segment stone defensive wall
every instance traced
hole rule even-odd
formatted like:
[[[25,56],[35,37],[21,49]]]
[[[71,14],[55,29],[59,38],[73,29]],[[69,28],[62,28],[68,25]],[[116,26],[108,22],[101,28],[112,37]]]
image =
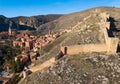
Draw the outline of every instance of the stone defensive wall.
[[[70,46],[66,46],[67,48],[67,53],[65,53],[71,55],[74,54],[78,54],[82,52],[106,52],[107,48],[105,44],[88,44],[84,45],[76,45]],[[64,47],[61,48],[62,52],[66,52],[64,51]]]
[[[108,31],[109,33],[110,29],[110,22],[108,22],[109,18],[109,15],[105,13],[101,13],[103,14],[100,14],[101,18],[102,18],[100,24],[101,29],[103,32],[105,40],[105,43],[107,48],[107,52],[111,53],[112,54],[116,53],[117,51],[117,50],[119,39],[115,37],[109,37]]]
[[[43,63],[44,64],[38,65],[29,69],[31,72],[34,72],[42,70],[50,66],[54,63],[55,63],[55,57],[51,58]]]
[[[60,56],[61,57],[67,54],[70,55],[78,54],[82,52],[106,52],[110,54],[116,54],[117,50],[118,44],[119,39],[114,37],[109,37],[108,31],[110,30],[110,22],[108,22],[109,18],[109,15],[105,13],[100,13],[101,20],[100,23],[100,27],[104,35],[105,43],[93,44],[85,44],[81,45],[65,46],[61,47],[61,50],[59,54]],[[33,67],[29,69],[30,71],[35,72],[39,70],[42,70],[50,66],[54,63],[56,62],[56,58],[54,57],[51,58],[43,63],[43,64]],[[80,24],[79,22],[77,26]]]
[[[103,43],[99,44],[91,44],[77,45],[69,46],[61,47],[61,52],[62,50],[63,54],[70,54],[68,55],[79,54],[81,52],[106,52],[110,54],[116,54],[117,50],[118,44],[119,39],[114,37],[109,37],[108,31],[110,30],[110,22],[108,22],[109,18],[109,14],[108,14],[104,12],[105,13],[100,13],[99,15],[101,18],[101,20],[99,24],[100,24],[100,27],[104,35],[105,43],[101,44]]]

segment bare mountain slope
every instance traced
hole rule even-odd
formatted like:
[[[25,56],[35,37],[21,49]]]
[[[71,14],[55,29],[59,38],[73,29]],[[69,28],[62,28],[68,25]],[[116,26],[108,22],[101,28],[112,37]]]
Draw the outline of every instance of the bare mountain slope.
[[[57,19],[61,16],[63,15],[56,15],[58,14],[54,15],[56,14],[52,14],[50,15],[42,15],[27,17],[23,16],[13,17],[15,18],[10,18],[10,20],[15,21],[13,22],[17,23],[21,25],[24,25],[32,27],[37,28],[41,25],[46,23]]]
[[[52,66],[43,70],[32,74],[26,78],[25,79],[21,84],[25,83],[26,84],[40,84],[38,83],[45,84],[70,84],[68,83],[77,84],[77,83],[84,84],[118,84],[120,83],[119,76],[120,78],[120,73],[119,68],[120,70],[119,61],[120,59],[117,57],[120,55],[108,55],[105,53],[81,53],[77,55],[69,56],[67,55],[59,60]],[[59,18],[58,19],[40,26],[39,31],[44,31],[44,33],[48,33],[48,32],[50,29],[52,33],[57,32],[64,32],[66,31],[67,32],[61,35],[61,36],[51,43],[42,48],[40,52],[42,55],[38,60],[35,65],[39,65],[43,63],[52,57],[53,57],[57,56],[60,50],[61,46],[77,45],[84,44],[98,43],[102,43],[104,42],[104,38],[102,33],[101,32],[99,24],[100,20],[99,16],[96,15],[95,12],[96,9],[99,11],[99,8],[102,13],[103,12],[108,12],[106,13],[110,14],[111,30],[113,32],[113,36],[120,38],[120,28],[119,24],[120,20],[119,17],[120,13],[120,9],[118,8],[104,7],[98,7],[98,8],[95,8],[80,12],[65,15]]]
[[[13,24],[12,25],[12,29],[22,30],[26,30],[26,29],[30,30],[34,30],[40,26],[41,25],[49,22],[59,18],[59,17],[63,15],[56,15],[58,14],[54,15],[56,14],[52,14],[50,15],[41,15],[28,17],[24,16],[20,16],[11,18],[8,18],[2,15],[0,15],[0,31],[7,31],[9,26],[9,24],[10,20]]]
[[[119,21],[120,17],[119,19],[120,9],[119,8],[107,7],[96,7],[98,8],[94,8],[80,12],[73,13],[61,16],[61,17],[54,21],[49,22],[40,26],[39,29],[40,32],[41,30],[41,33],[48,33],[48,30],[51,30],[53,32],[59,32],[64,30],[65,29],[69,29],[75,25],[79,22],[83,20],[83,19],[91,14],[93,14],[96,9],[101,10],[101,12],[105,12],[104,11],[110,14],[110,16],[114,18],[114,19]]]
[[[101,11],[107,12],[108,14],[110,14],[111,17],[110,20],[111,20],[111,27],[110,28],[112,28],[111,30],[112,30],[113,33],[115,37],[120,38],[120,27],[119,27],[119,22],[120,22],[120,20],[118,19],[120,17],[118,16],[120,14],[120,12],[119,13],[120,9],[117,8],[110,8],[110,7],[98,7],[98,8],[93,8],[94,9],[86,10],[87,11],[79,12],[79,13],[73,13],[73,14],[68,15],[68,17],[70,17],[71,16],[72,17],[72,20],[68,20],[69,18],[66,18],[64,19],[63,17],[66,17],[67,15],[63,16],[58,19],[57,20],[53,21],[54,23],[55,21],[59,21],[60,19],[61,21],[66,20],[67,19],[69,22],[71,22],[71,23],[69,23],[65,21],[66,23],[68,23],[68,24],[64,24],[64,22],[62,22],[64,25],[61,25],[61,26],[68,26],[70,24],[71,25],[72,24],[72,20],[73,20],[73,22],[76,21],[75,19],[77,18],[78,19],[78,18],[82,18],[82,19],[80,19],[81,22],[83,22],[74,28],[73,30],[70,31],[70,32],[64,34],[51,43],[42,48],[40,52],[44,56],[41,56],[41,58],[37,62],[36,64],[39,64],[40,63],[40,64],[43,63],[45,60],[47,60],[52,57],[55,56],[58,54],[61,46],[69,46],[70,45],[90,44],[90,43],[103,43],[104,42],[104,38],[102,34],[98,24],[97,23],[100,21],[99,17],[96,16],[94,16],[94,11],[95,9],[101,9]],[[62,32],[63,30],[61,30],[61,28],[59,28],[59,26],[58,27],[56,27],[57,28],[56,31],[61,31]],[[113,15],[111,9],[113,9],[113,10],[118,10],[118,12],[117,11],[113,11],[114,13]],[[86,19],[84,22],[84,18],[88,17],[88,16],[90,16],[89,18]],[[74,23],[75,25],[73,26],[74,27],[76,24],[78,24],[79,21],[77,21],[76,23]],[[51,22],[50,23],[46,23],[50,25]],[[52,28],[54,32],[54,27]],[[68,28],[68,29],[71,29],[71,28]],[[115,12],[117,13],[115,14]],[[115,16],[113,16],[115,14]],[[62,17],[62,20],[61,20]],[[90,12],[92,12],[90,13]],[[81,15],[79,16],[79,15]],[[85,16],[86,15],[86,17]],[[77,17],[75,18],[75,17]],[[112,18],[112,17],[114,17]],[[114,18],[116,18],[114,19]],[[77,16],[76,16],[77,15]],[[83,15],[83,16],[82,16]],[[88,16],[87,16],[88,15]],[[91,15],[91,16],[90,16]],[[51,25],[52,25],[52,24]],[[56,24],[57,25],[57,24]],[[86,25],[86,26],[85,26]],[[66,28],[65,28],[66,29]],[[119,43],[120,44],[120,43]]]

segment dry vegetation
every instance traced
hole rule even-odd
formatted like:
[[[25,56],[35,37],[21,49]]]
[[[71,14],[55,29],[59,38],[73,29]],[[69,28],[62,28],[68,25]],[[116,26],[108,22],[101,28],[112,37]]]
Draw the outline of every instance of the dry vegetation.
[[[98,53],[80,53],[82,54],[71,56],[65,56],[65,57],[61,59],[52,66],[44,70],[40,71],[37,72],[31,75],[27,78],[24,81],[25,84],[70,84],[68,83],[74,84],[78,83],[83,84],[119,84],[120,82],[120,78],[119,80],[120,74],[120,60],[119,60],[117,55],[107,55],[103,53],[104,54]]]
[[[75,84],[77,83],[82,84],[119,84],[120,82],[120,60],[118,57],[118,55],[107,55],[103,53],[80,53],[82,54],[71,56],[67,56],[61,59],[53,65],[53,66],[41,71],[34,73],[26,78],[23,82],[26,84],[70,84],[68,83]],[[81,11],[83,12],[74,13],[67,15],[65,15],[54,21],[48,23],[41,26],[40,30],[42,29],[43,31],[48,32],[48,28],[52,30],[54,32],[60,32],[64,30],[64,29],[68,29],[74,26],[79,22],[82,21],[83,23],[81,24],[70,32],[64,34],[55,40],[55,41],[44,47],[42,49],[40,52],[43,54],[37,62],[36,65],[40,64],[52,57],[57,55],[59,51],[61,46],[66,45],[76,45],[83,44],[96,43],[100,43],[104,42],[104,39],[100,29],[98,23],[100,19],[99,17],[93,15],[88,19],[87,19],[84,24],[83,20],[83,19],[91,14],[95,14],[94,13],[93,11],[96,9],[89,9],[91,10]],[[112,25],[118,30],[113,32],[116,37],[120,38],[120,31],[118,31],[120,29],[120,25],[119,24],[120,20],[119,17],[120,13],[120,9],[116,8],[100,7],[101,8],[97,8],[110,14],[111,17],[115,19],[116,20],[112,23],[116,25]],[[86,22],[86,27],[85,25]]]

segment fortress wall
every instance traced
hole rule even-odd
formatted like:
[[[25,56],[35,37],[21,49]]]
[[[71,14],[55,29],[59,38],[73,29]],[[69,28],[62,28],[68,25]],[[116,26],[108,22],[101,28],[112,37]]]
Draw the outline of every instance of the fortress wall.
[[[55,61],[55,57],[52,57],[52,58],[44,62],[43,64],[30,68],[30,71],[35,72],[39,70],[42,70],[52,65]]]
[[[107,50],[107,48],[105,44],[87,44],[85,45],[80,45],[68,46],[67,49],[67,54],[71,55],[75,54],[79,54],[81,52],[106,52]]]
[[[114,54],[116,53],[119,39],[117,38],[113,38],[112,36],[112,38],[108,36],[108,31],[110,27],[110,22],[107,22],[107,20],[109,17],[109,15],[105,13],[103,13],[99,15],[103,18],[103,21],[100,25],[101,29],[104,34],[105,38],[105,43],[103,44],[92,44],[78,45],[69,46],[61,47],[61,50],[64,55],[66,54],[70,55],[79,54],[81,52],[109,52],[110,54]],[[43,70],[43,69],[48,67],[52,65],[54,62],[55,64],[55,57],[52,58],[48,60],[42,64],[38,66],[36,66],[30,69],[32,72],[35,72],[39,70]]]
[[[108,30],[109,28],[108,27],[110,26],[110,22],[104,22],[108,25],[100,25],[102,26],[101,29],[102,30],[104,35],[106,47],[105,45],[106,49],[107,47],[107,52],[113,54],[117,52],[117,50],[119,39],[114,37],[109,37],[108,34]]]
[[[100,27],[104,35],[105,43],[103,44],[89,44],[81,45],[67,46],[67,54],[71,55],[75,54],[79,54],[81,52],[107,52],[111,54],[115,54],[117,50],[118,44],[119,39],[118,38],[110,37],[109,38],[108,31],[110,28],[110,22],[107,22],[107,19],[109,19],[109,15],[105,13],[101,13],[100,15],[102,19],[100,25]],[[61,51],[62,51],[64,55],[65,52],[65,47],[61,47]]]
[[[116,53],[117,51],[117,50],[119,39],[114,37],[109,37],[108,32],[110,28],[110,22],[104,21],[106,22],[103,21],[101,25],[100,25],[102,30],[104,34],[106,47],[107,47],[107,51],[112,54]],[[103,18],[108,18],[108,16],[107,16]],[[107,14],[106,13],[106,15],[107,15]],[[105,15],[104,14],[104,16],[105,16]]]
[[[108,32],[107,28],[101,28],[104,34],[106,47],[107,47],[107,51],[112,54],[113,52],[113,54],[116,53],[119,39],[114,37],[110,37],[108,36]]]
[[[107,18],[108,20],[110,16],[108,16],[110,15],[104,12],[102,13],[100,13],[100,17],[105,21],[107,21]]]
[[[104,35],[105,42],[107,45],[110,41],[108,34],[108,30],[107,30],[106,26],[103,25],[105,24],[101,24],[100,26],[102,31]]]
[[[79,22],[74,26],[71,28],[73,29],[79,26],[82,22]]]
[[[108,50],[109,53],[114,54],[118,51],[117,50],[119,39],[117,38],[109,38],[109,43],[107,44]]]
[[[105,26],[109,31],[110,27],[110,22],[105,22]]]
[[[61,47],[61,50],[64,55],[65,53],[65,49],[64,51],[65,47]]]

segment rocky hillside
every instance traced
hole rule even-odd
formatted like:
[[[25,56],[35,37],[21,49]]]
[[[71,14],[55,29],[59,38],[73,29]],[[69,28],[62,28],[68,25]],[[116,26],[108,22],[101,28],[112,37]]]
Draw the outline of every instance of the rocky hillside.
[[[49,22],[59,18],[59,17],[63,15],[54,15],[50,14],[52,15],[43,15],[33,16],[29,17],[21,16],[10,18],[8,18],[2,15],[0,15],[0,31],[7,31],[9,26],[9,22],[11,21],[13,23],[12,26],[13,29],[24,30],[28,29],[29,30],[34,30],[40,26],[41,25]]]
[[[9,19],[6,17],[2,15],[0,15],[0,31],[7,31],[9,26]]]
[[[119,68],[120,69],[119,61],[120,63],[119,54],[115,55],[108,55],[105,53],[81,53],[77,55],[69,56],[67,55],[59,60],[52,66],[43,70],[32,74],[25,79],[21,84],[69,84],[119,84],[120,82],[120,78],[119,80],[120,74]],[[39,65],[43,63],[52,57],[57,56],[60,50],[61,46],[78,45],[84,44],[99,43],[104,43],[104,39],[103,34],[100,29],[100,24],[99,26],[100,19],[99,14],[96,14],[96,9],[101,11],[102,12],[106,12],[111,15],[109,21],[111,22],[110,29],[112,33],[111,37],[112,36],[120,38],[120,19],[119,17],[120,13],[120,9],[118,8],[104,7],[99,7],[79,12],[70,14],[62,16],[59,18],[55,20],[42,25],[39,28],[40,33],[46,33],[50,30],[54,33],[62,33],[62,35],[54,41],[42,48],[40,52],[42,56],[40,57],[36,63],[36,65]]]
[[[98,43],[102,43],[104,42],[104,38],[102,32],[101,34],[100,25],[97,24],[101,21],[100,20],[99,16],[95,15],[95,11],[96,9],[98,10],[100,9],[102,13],[103,11],[108,13],[109,15],[110,13],[110,19],[109,19],[111,23],[110,28],[112,29],[110,29],[113,34],[112,36],[116,37],[120,39],[120,27],[119,23],[120,23],[119,17],[120,13],[120,9],[118,8],[102,7],[97,7],[99,8],[95,8],[87,10],[80,12],[70,14],[62,16],[58,19],[54,21],[52,21],[55,25],[55,27],[50,27],[48,26],[52,26],[51,22],[47,23],[47,24],[41,26],[43,26],[47,26],[44,28],[45,27],[43,27],[43,31],[46,29],[45,31],[47,31],[46,27],[52,28],[51,30],[54,32],[62,32],[66,30],[72,30],[66,33],[63,33],[61,36],[51,43],[41,49],[40,53],[44,55],[42,56],[41,56],[40,60],[38,60],[36,64],[43,63],[43,62],[51,57],[56,56],[59,52],[61,46],[78,45],[83,44]],[[57,22],[56,21],[61,23],[56,23],[56,24],[53,22]],[[58,25],[63,24],[60,26]],[[120,40],[119,43],[120,45]],[[119,49],[118,51],[120,51]],[[112,10],[114,11],[111,11]],[[73,26],[70,26],[71,25]]]
[[[21,24],[19,25],[24,25],[32,27],[37,28],[41,25],[54,20],[59,18],[61,15],[54,15],[50,14],[52,15],[41,15],[28,17],[22,16],[11,18],[9,19],[15,22],[16,23]]]
[[[96,7],[98,8],[94,8],[87,10],[83,11],[69,14],[61,16],[61,17],[54,21],[49,22],[46,24],[44,24],[39,27],[39,31],[44,30],[45,32],[49,30],[47,29],[54,30],[51,32],[59,32],[64,30],[65,29],[69,29],[75,25],[79,22],[84,21],[82,20],[91,14],[92,16],[93,14],[94,13],[96,9],[101,10],[101,12],[108,12],[106,13],[110,14],[111,18],[111,21],[113,17],[114,19],[113,20],[117,26],[117,28],[120,28],[120,25],[117,24],[118,23],[120,22],[120,16],[119,18],[120,10],[119,8],[107,7]],[[91,21],[93,21],[92,19]]]
[[[120,60],[117,55],[109,55],[98,53],[80,53],[82,54],[71,56],[65,56],[65,57],[61,59],[52,66],[44,70],[40,71],[37,72],[31,75],[24,80],[21,84],[119,84],[120,82]]]

